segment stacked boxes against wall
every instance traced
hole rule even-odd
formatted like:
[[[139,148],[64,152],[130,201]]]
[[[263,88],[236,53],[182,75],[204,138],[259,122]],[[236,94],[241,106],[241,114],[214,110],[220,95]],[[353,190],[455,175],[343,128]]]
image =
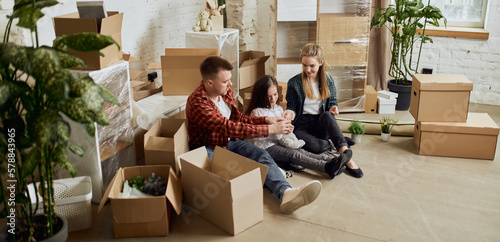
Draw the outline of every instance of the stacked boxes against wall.
[[[418,154],[483,159],[494,159],[499,128],[487,113],[468,113],[470,92],[473,87],[473,83],[465,77],[461,75],[439,75],[417,74],[413,76],[410,112],[415,119],[414,136],[414,143],[417,150]]]

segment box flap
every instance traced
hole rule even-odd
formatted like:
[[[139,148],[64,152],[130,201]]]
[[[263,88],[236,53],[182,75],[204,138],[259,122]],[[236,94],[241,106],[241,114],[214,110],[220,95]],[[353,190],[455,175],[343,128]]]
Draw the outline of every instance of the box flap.
[[[107,18],[102,19],[101,34],[105,34],[110,35],[121,32],[122,28],[123,13],[118,13],[120,14],[115,14],[107,17]]]
[[[161,69],[161,62],[159,63],[150,63],[147,68],[148,70],[155,69]]]
[[[166,194],[165,194],[167,198],[178,215],[181,213],[182,203],[182,185],[180,181],[177,178],[173,169],[170,169],[168,178],[167,183],[167,187]]]
[[[240,52],[239,54],[239,58],[240,68],[241,68],[259,63],[263,63],[267,61],[268,60],[270,56],[265,56],[265,53],[261,51],[248,51],[244,52]]]
[[[412,80],[418,82],[421,91],[427,90],[430,91],[471,91],[473,88],[473,82],[469,80],[463,75],[435,74],[415,74]]]
[[[178,158],[180,159],[181,163],[186,162],[190,163],[202,169],[209,171],[211,171],[211,167],[207,152],[205,146],[204,146],[197,148],[186,153],[179,155]]]
[[[174,140],[171,138],[165,137],[161,137],[149,136],[144,149],[150,151],[148,150],[157,151],[173,151],[174,149]]]
[[[165,51],[165,56],[204,56],[215,55],[219,55],[218,50],[219,49],[211,48],[166,48]]]
[[[145,148],[149,139],[149,137],[154,136],[159,136],[160,132],[160,127],[161,119],[157,121],[153,124],[153,125],[144,135],[144,148]]]
[[[103,196],[98,208],[98,215],[102,209],[107,201],[112,187],[116,179],[121,180],[122,180],[122,168],[119,168],[117,172],[115,174],[108,186]]]
[[[260,168],[261,180],[261,187],[264,184],[268,169],[268,167],[262,164],[220,147],[216,146],[214,152],[212,159],[212,164],[213,168],[219,167],[224,169],[229,175],[231,180],[236,177],[247,172],[251,171],[256,168]],[[212,170],[216,174],[219,172]]]
[[[420,131],[435,132],[459,133],[468,134],[499,135],[499,128],[495,122],[491,118],[487,113],[468,113],[467,123],[451,122],[418,122],[420,126]]]
[[[55,34],[57,36],[65,35],[69,35],[77,33],[87,32],[92,33],[97,33],[97,24],[96,19],[80,19],[78,13],[73,13],[71,14],[63,15],[58,17],[54,17],[53,19]]]

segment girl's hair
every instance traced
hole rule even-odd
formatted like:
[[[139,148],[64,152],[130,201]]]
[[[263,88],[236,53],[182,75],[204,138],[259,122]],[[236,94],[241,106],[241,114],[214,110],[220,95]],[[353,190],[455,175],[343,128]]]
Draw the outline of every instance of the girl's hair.
[[[248,107],[245,111],[245,115],[250,115],[251,111],[256,108],[270,108],[270,104],[268,96],[268,91],[270,87],[274,86],[278,87],[278,84],[276,80],[273,76],[269,75],[265,75],[260,78],[257,81],[254,85],[252,92],[251,97],[250,103]],[[279,105],[279,99],[276,104]]]
[[[318,73],[320,80],[319,85],[320,83],[320,96],[317,100],[321,100],[329,98],[330,96],[326,74],[325,68],[326,62],[324,62],[323,50],[320,46],[312,43],[304,45],[300,54],[300,61],[304,57],[315,57],[319,63],[324,63],[319,68]],[[316,99],[311,84],[308,80],[307,74],[303,70],[302,75],[302,83],[304,92],[307,98]]]

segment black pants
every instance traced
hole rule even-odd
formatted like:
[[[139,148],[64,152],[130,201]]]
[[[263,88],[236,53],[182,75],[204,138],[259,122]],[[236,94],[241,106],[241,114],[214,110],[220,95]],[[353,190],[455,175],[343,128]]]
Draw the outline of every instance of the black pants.
[[[301,139],[305,141],[305,145],[303,148],[308,151],[318,154],[333,148],[328,139],[332,141],[334,146],[338,151],[343,146],[347,146],[347,143],[337,122],[333,114],[329,112],[325,112],[319,115],[315,115],[303,114],[299,119],[295,125],[294,133],[296,134],[297,138]]]

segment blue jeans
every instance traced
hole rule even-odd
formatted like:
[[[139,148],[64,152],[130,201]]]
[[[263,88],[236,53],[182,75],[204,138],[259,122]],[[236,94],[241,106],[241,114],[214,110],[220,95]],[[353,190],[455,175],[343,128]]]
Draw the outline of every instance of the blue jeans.
[[[281,201],[283,193],[287,188],[291,188],[291,186],[281,172],[279,168],[268,152],[247,141],[243,140],[229,140],[227,151],[228,150],[265,165],[269,168],[266,177],[264,184],[273,194],[275,196]],[[210,160],[211,160],[214,152],[213,148],[206,147],[207,152]]]

